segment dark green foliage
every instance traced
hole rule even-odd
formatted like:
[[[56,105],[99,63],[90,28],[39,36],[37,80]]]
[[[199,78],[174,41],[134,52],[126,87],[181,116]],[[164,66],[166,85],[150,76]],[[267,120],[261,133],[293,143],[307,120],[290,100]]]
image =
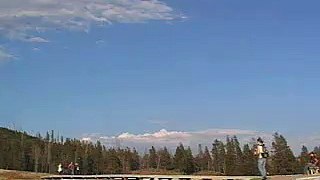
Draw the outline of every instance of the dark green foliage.
[[[56,173],[58,164],[61,163],[66,166],[71,162],[78,163],[80,166],[80,172],[84,174],[92,174],[115,173],[128,172],[132,170],[137,170],[140,166],[139,156],[136,151],[132,152],[129,148],[124,150],[106,149],[99,141],[95,144],[84,142],[74,139],[67,139],[62,143],[61,138],[54,139],[54,133],[52,130],[50,135],[48,132],[43,140],[39,134],[36,138],[25,133],[11,130],[4,128],[0,128],[0,169],[8,169],[28,171],[41,172]]]
[[[197,170],[202,171],[203,171],[203,158],[204,154],[202,149],[202,145],[200,143],[198,146],[198,153],[195,158],[196,166]]]
[[[242,174],[245,175],[258,175],[257,162],[256,158],[255,157],[252,148],[251,150],[248,144],[245,144],[243,148],[243,155]]]
[[[197,165],[197,170],[204,171],[211,171],[212,169],[212,160],[209,150],[207,146],[205,146],[205,150],[203,152],[202,147],[202,146],[200,143],[198,146],[198,153],[196,157],[195,156],[196,167]]]
[[[185,150],[183,144],[180,144],[176,149],[174,156],[174,168],[179,171],[182,171],[184,167],[185,161],[184,163],[185,159]]]
[[[174,157],[174,165],[175,169],[179,171],[184,174],[191,174],[195,172],[196,170],[196,168],[194,160],[191,150],[189,146],[186,150],[183,145],[184,144],[180,144],[176,149],[176,151]]]
[[[244,161],[243,153],[241,149],[240,144],[236,136],[234,136],[232,140],[233,146],[235,148],[234,152],[235,150],[235,158],[236,156],[235,163],[235,169],[233,173],[235,175],[245,175],[243,167]]]
[[[120,158],[117,155],[117,151],[115,149],[111,149],[108,153],[105,163],[105,173],[116,174],[121,173],[122,171],[122,167]]]
[[[273,154],[271,158],[272,161],[271,166],[271,170],[272,174],[293,174],[299,171],[299,163],[287,143],[286,139],[281,135],[275,132],[274,137],[274,141],[272,144]]]
[[[140,168],[140,158],[138,153],[134,147],[133,150],[129,160],[130,169],[133,171],[139,170]]]
[[[142,163],[141,161],[142,169],[147,169],[148,171],[149,167],[149,154],[147,153],[145,153],[142,158]]]
[[[217,140],[213,141],[211,153],[206,145],[204,149],[199,144],[198,153],[194,158],[190,147],[186,148],[180,143],[175,150],[173,157],[166,147],[158,149],[152,146],[151,148],[146,150],[144,155],[141,157],[135,149],[126,148],[108,149],[99,142],[94,143],[81,141],[76,139],[64,138],[58,134],[55,139],[54,131],[47,133],[43,139],[39,133],[35,136],[31,136],[23,132],[15,131],[4,128],[0,128],[0,169],[10,169],[27,171],[56,173],[58,164],[61,163],[66,167],[71,162],[79,164],[81,174],[105,174],[130,173],[133,171],[153,171],[164,172],[168,170],[185,174],[191,174],[200,171],[203,173],[231,175],[257,175],[257,160],[253,153],[253,148],[247,144],[241,149],[237,137],[227,137],[225,145],[222,141]],[[294,155],[283,136],[276,133],[274,136],[274,141],[272,145],[272,153],[268,161],[271,174],[288,174],[301,173],[305,164],[308,160],[308,150],[303,146],[301,154],[297,160]],[[320,154],[320,147],[315,147],[314,151]]]
[[[226,142],[226,147],[225,164],[226,166],[225,173],[229,175],[235,175],[235,171],[237,171],[236,166],[236,156],[235,147],[233,141],[233,139],[230,139],[228,136]]]
[[[195,166],[194,160],[191,149],[190,148],[189,146],[187,150],[185,150],[184,155],[185,153],[184,158],[185,158],[184,162],[184,165],[182,169],[182,172],[185,174],[191,174],[195,172],[196,171]]]
[[[34,142],[38,143],[40,141],[36,138],[28,136],[26,133],[8,130],[10,129],[0,128],[0,168],[3,169],[11,169],[26,170],[33,171],[35,162],[33,156],[34,156],[33,147]]]
[[[156,150],[154,146],[152,146],[150,150],[149,148],[149,167],[155,169],[158,167],[158,156]]]
[[[225,173],[229,175],[244,175],[243,163],[244,164],[243,158],[243,154],[241,149],[240,144],[236,136],[235,136],[231,138],[227,137],[226,144],[226,150],[225,161],[226,171]]]
[[[167,170],[172,170],[174,169],[172,156],[171,155],[168,151],[166,147],[163,147],[165,148],[159,150],[158,153],[159,160],[158,165],[158,169]]]
[[[216,139],[213,144],[212,151],[213,170],[213,171],[220,174],[225,174],[226,164],[225,160],[226,154],[225,146],[224,146],[223,142],[220,141]]]
[[[309,161],[309,157],[308,153],[309,153],[307,148],[306,146],[302,146],[301,152],[299,158],[300,167],[299,171],[300,173],[304,173],[304,169],[306,165]]]
[[[210,152],[207,146],[205,146],[205,150],[203,156],[203,163],[202,161],[203,170],[207,171],[211,171],[212,169],[212,159],[210,153]]]

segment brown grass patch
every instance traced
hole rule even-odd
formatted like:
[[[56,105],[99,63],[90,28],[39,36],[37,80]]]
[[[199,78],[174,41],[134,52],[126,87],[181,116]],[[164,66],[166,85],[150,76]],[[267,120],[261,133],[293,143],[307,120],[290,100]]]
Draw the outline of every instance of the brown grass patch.
[[[42,176],[48,175],[46,174],[39,173],[25,172],[21,171],[5,170],[0,170],[0,180],[40,180]]]

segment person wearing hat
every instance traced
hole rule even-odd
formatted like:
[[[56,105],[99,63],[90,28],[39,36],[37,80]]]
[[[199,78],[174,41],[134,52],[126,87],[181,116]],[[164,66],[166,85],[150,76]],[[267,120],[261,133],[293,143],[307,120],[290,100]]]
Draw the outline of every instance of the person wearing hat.
[[[308,162],[306,169],[307,167],[307,174],[310,174],[311,175],[319,173],[319,168],[320,162],[315,153],[314,152],[310,152],[309,155],[309,159],[310,157],[309,164]]]
[[[268,153],[265,147],[263,140],[259,137],[257,140],[257,144],[254,154],[258,156],[258,167],[260,174],[261,175],[263,180],[265,180],[267,179],[266,164],[267,159],[268,155]]]

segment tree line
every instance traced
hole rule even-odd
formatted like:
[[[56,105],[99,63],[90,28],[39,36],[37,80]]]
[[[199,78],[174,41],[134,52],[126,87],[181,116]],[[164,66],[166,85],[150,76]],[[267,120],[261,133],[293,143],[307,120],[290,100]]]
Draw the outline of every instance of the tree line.
[[[39,134],[35,136],[31,136],[24,132],[11,130],[4,128],[0,128],[0,169],[6,169],[50,173],[56,173],[58,163],[65,164],[71,162],[75,162],[79,164],[81,174],[107,174],[130,173],[147,173],[176,174],[228,175],[258,175],[256,158],[253,154],[255,147],[254,145],[245,144],[241,146],[236,136],[227,136],[225,142],[218,139],[214,140],[211,147],[199,145],[197,153],[193,154],[190,147],[186,147],[182,144],[178,145],[172,154],[166,147],[160,148],[150,147],[145,153],[141,154],[134,148],[107,148],[98,141],[96,143],[80,141],[81,140],[60,137],[56,138],[53,131],[49,132],[43,137]],[[273,139],[271,150],[271,155],[268,159],[267,167],[270,174],[293,174],[302,173],[304,167],[308,160],[308,149],[303,145],[301,153],[298,157],[295,157],[286,140],[282,135],[275,133]],[[320,156],[320,146],[313,149]]]

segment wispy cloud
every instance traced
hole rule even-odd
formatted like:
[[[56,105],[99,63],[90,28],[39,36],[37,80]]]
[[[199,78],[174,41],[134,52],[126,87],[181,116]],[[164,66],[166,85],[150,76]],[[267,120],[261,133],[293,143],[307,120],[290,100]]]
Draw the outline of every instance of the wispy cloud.
[[[98,41],[97,39],[95,43],[98,44],[96,45],[103,44],[106,42],[104,40],[100,39]]]
[[[45,43],[50,42],[48,40],[40,37],[34,37],[27,39],[27,42],[40,43]]]
[[[35,47],[31,49],[34,51],[40,51],[40,48]]]
[[[14,58],[14,56],[6,51],[3,47],[0,46],[0,63],[2,61],[9,60],[13,58]]]
[[[178,18],[182,18],[182,16],[175,13],[171,7],[164,3],[158,0],[90,0],[11,0],[9,1],[0,1],[0,35],[4,36],[9,39],[30,42],[39,42],[41,43],[50,41],[40,36],[45,32],[51,30],[89,31],[90,28],[93,24],[97,26],[115,23],[137,23],[152,20],[159,20],[170,21]]]

